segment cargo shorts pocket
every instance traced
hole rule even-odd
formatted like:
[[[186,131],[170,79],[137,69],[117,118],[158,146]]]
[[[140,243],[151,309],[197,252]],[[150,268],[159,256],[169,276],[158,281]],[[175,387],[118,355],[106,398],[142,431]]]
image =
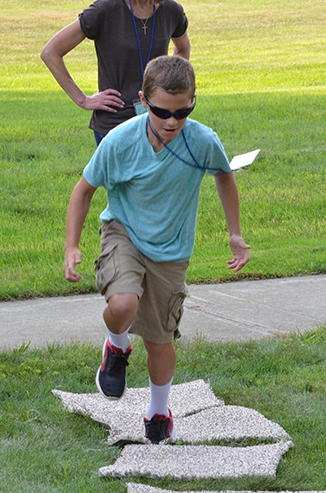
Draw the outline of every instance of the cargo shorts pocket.
[[[96,273],[96,283],[98,291],[102,294],[105,294],[107,288],[110,283],[118,276],[117,249],[117,244],[113,245],[109,245],[105,247],[103,251],[98,258],[94,263],[94,269]]]
[[[185,284],[184,287],[180,289],[173,291],[169,302],[169,306],[166,324],[166,329],[169,331],[174,331],[179,325],[182,317],[183,311],[183,303],[187,295],[188,291],[187,287]]]

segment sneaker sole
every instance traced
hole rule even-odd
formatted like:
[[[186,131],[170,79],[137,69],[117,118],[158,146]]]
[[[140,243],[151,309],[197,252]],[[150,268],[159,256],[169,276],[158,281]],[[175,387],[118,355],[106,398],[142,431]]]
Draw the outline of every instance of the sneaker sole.
[[[170,436],[167,440],[171,439],[171,440],[175,441],[176,437],[176,429],[173,423],[173,426],[172,431]]]

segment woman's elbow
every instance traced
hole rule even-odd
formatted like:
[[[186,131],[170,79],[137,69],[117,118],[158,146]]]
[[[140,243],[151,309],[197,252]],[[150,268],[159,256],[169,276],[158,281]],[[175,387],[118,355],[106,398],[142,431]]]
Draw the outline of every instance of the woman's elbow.
[[[41,60],[47,65],[51,57],[51,53],[48,47],[48,45],[46,45],[43,49],[40,55]]]

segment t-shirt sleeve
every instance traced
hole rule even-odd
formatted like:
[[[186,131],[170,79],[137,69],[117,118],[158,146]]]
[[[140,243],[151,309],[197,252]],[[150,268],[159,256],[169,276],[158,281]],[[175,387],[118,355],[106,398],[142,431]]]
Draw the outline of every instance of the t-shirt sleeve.
[[[205,168],[207,172],[214,175],[220,171],[223,171],[227,173],[231,171],[231,170],[227,156],[223,146],[219,138],[216,133],[212,130],[212,135],[210,140],[210,144],[207,157],[207,162]]]
[[[79,15],[79,19],[81,28],[86,37],[93,40],[97,37],[100,31],[102,23],[104,16],[104,4],[101,0],[97,0],[93,3],[81,13]]]
[[[115,159],[112,159],[111,152],[110,153],[111,147],[108,143],[103,140],[98,147],[86,167],[84,168],[83,175],[87,182],[93,187],[98,188],[102,186],[108,190],[113,188],[114,182],[116,178],[115,175]]]
[[[188,26],[188,20],[183,8],[180,4],[177,4],[178,6],[179,11],[178,22],[176,27],[171,37],[173,38],[177,38],[182,36],[186,31]]]

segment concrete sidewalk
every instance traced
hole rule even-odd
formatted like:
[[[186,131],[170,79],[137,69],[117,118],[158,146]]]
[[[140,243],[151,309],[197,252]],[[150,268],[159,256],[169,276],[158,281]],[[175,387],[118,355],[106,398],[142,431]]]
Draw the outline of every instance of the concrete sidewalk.
[[[326,323],[326,274],[301,277],[265,280],[232,282],[223,284],[193,285],[189,286],[189,296],[185,302],[185,310],[180,331],[185,338],[191,338],[201,334],[212,340],[219,341],[242,340],[274,336],[279,333],[302,332]],[[41,347],[47,344],[77,341],[100,345],[104,340],[106,333],[102,320],[102,312],[106,303],[101,295],[90,295],[37,299],[22,301],[0,302],[0,349],[18,347],[31,341],[31,347]]]

